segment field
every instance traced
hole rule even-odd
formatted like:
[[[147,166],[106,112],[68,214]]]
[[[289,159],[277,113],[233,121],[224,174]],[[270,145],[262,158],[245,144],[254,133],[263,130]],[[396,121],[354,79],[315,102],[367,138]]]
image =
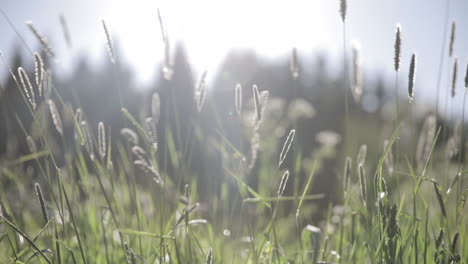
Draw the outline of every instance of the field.
[[[344,36],[343,76],[337,82],[327,81],[327,87],[337,88],[317,100],[323,100],[325,108],[314,108],[311,99],[301,95],[301,67],[296,49],[292,53],[287,74],[291,90],[282,94],[251,83],[233,85],[227,94],[207,89],[206,72],[197,78],[189,94],[174,88],[183,77],[170,60],[169,45],[161,17],[159,17],[165,54],[162,70],[161,88],[142,94],[135,95],[119,86],[111,87],[101,96],[92,93],[84,94],[67,88],[68,83],[56,81],[48,67],[51,49],[33,24],[29,26],[38,39],[42,51],[31,54],[34,72],[2,60],[10,72],[8,85],[0,90],[1,124],[7,131],[0,146],[0,263],[161,263],[437,263],[468,263],[468,224],[466,202],[468,195],[464,110],[459,120],[444,120],[441,114],[444,102],[439,102],[423,115],[414,112],[417,57],[414,53],[406,65],[400,64],[401,44],[405,40],[400,25],[395,28],[394,63],[396,82],[388,88],[398,96],[389,103],[393,116],[385,121],[376,113],[366,113],[359,108],[363,89],[358,46],[348,50]],[[463,84],[463,92],[456,95],[466,97],[468,86],[468,69],[457,64],[452,55],[453,30],[447,41],[448,59],[456,65],[450,73],[452,91]],[[119,75],[119,60],[103,19],[112,82],[123,84],[125,79]],[[109,112],[105,113],[94,108],[107,97],[115,99]],[[338,15],[342,20],[344,34],[346,29],[346,1],[341,0]],[[409,93],[398,95],[398,85],[405,85]],[[409,77],[400,73],[401,66],[409,69]],[[320,129],[328,121],[334,129]]]

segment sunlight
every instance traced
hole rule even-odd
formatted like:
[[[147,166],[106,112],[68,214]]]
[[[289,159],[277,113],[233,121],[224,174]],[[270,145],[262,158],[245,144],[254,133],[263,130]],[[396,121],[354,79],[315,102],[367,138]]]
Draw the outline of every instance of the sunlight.
[[[184,43],[189,54],[189,58],[196,71],[201,73],[205,69],[214,73],[229,49],[252,49],[257,51],[260,55],[272,58],[287,55],[293,47],[308,51],[319,48],[333,47],[336,36],[330,35],[331,27],[339,27],[339,21],[336,17],[327,18],[327,12],[336,12],[336,3],[322,4],[319,10],[317,2],[296,1],[287,5],[283,0],[274,4],[267,1],[252,1],[243,0],[232,3],[223,3],[211,0],[194,1],[169,1],[157,2],[146,0],[140,0],[137,4],[124,1],[113,2],[106,18],[111,29],[119,40],[125,56],[137,70],[138,80],[147,81],[154,75],[157,65],[161,62],[163,49],[157,17],[157,8],[160,8],[166,29],[169,34],[172,44],[180,41]]]

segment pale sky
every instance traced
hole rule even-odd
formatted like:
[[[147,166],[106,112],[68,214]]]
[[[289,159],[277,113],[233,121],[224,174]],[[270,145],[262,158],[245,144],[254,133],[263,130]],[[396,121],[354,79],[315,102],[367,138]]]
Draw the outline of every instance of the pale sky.
[[[188,51],[189,60],[199,74],[204,70],[214,73],[229,49],[253,49],[268,59],[284,58],[289,55],[293,47],[297,47],[300,55],[312,55],[318,52],[329,54],[330,64],[335,67],[340,66],[343,51],[342,26],[338,10],[339,0],[277,1],[267,1],[239,0],[235,1],[203,0],[192,1],[174,0],[153,1],[147,0],[74,0],[0,0],[0,6],[8,15],[19,32],[31,47],[38,48],[36,40],[23,22],[29,20],[48,37],[58,56],[55,68],[68,73],[79,54],[86,54],[95,63],[100,63],[105,55],[105,39],[99,19],[104,18],[114,41],[118,39],[124,57],[119,59],[131,63],[140,83],[149,83],[162,60],[163,49],[156,9],[160,8],[166,28],[172,41],[183,41]],[[416,52],[418,56],[418,63],[415,95],[434,99],[443,34],[445,7],[446,0],[348,0],[347,33],[348,44],[353,40],[360,41],[362,62],[368,75],[383,74],[388,81],[393,81],[393,46],[395,26],[399,22],[402,26],[403,44],[401,80],[406,80],[411,53]],[[459,57],[459,93],[461,93],[465,68],[468,60],[468,19],[466,15],[468,0],[450,0],[451,5],[449,18],[457,20],[457,32],[454,55]],[[0,16],[0,29],[2,33],[0,49],[8,60],[13,43],[20,41],[4,18]],[[58,17],[62,12],[65,16],[72,35],[73,49],[67,50],[62,34]],[[448,76],[449,62],[445,54],[444,76]],[[445,77],[442,81],[443,89],[449,84]]]

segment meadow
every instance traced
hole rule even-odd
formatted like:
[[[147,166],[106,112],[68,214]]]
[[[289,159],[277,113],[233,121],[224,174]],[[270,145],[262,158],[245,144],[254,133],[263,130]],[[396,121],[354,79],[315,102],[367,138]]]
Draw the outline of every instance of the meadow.
[[[302,98],[299,80],[304,74],[296,48],[292,50],[287,76],[292,81],[286,99],[255,83],[233,85],[220,101],[216,92],[207,88],[206,72],[196,78],[191,94],[185,94],[181,100],[190,103],[191,108],[183,110],[175,90],[161,89],[133,98],[119,86],[113,87],[112,122],[94,121],[101,116],[85,105],[86,98],[62,89],[48,65],[55,55],[47,40],[33,24],[27,24],[40,43],[41,51],[31,52],[32,72],[3,60],[9,72],[9,93],[0,93],[0,98],[16,98],[0,100],[5,128],[14,127],[0,156],[0,263],[155,263],[425,263],[468,263],[468,226],[466,202],[468,196],[464,106],[462,116],[447,120],[441,115],[449,102],[438,102],[423,116],[413,112],[413,101],[419,94],[414,90],[417,79],[417,55],[413,54],[406,65],[401,64],[401,50],[405,41],[403,27],[396,25],[394,35],[394,66],[396,82],[388,88],[396,95],[390,105],[392,120],[381,120],[377,113],[364,113],[359,107],[364,87],[358,45],[349,49],[346,34],[346,0],[340,0],[338,13],[343,23],[343,74],[331,99],[326,99],[330,108],[339,109],[338,118],[329,118],[338,129],[309,133],[303,119],[327,120],[331,113],[314,109],[308,98]],[[456,24],[449,24],[447,44],[441,51],[453,65],[449,94],[466,98],[468,86],[468,69],[452,57]],[[170,58],[170,42],[159,15],[165,58],[161,65],[162,83],[175,85],[179,73]],[[124,83],[117,72],[118,60],[106,22],[101,20],[113,76],[116,83]],[[211,153],[211,170],[198,170],[205,152]],[[27,151],[9,151],[13,141]],[[404,84],[408,94],[398,94],[398,86]],[[401,67],[409,68],[409,76],[400,74]],[[190,112],[190,120],[183,119],[186,112]],[[464,93],[454,92],[461,85]],[[316,142],[311,149],[306,142]]]

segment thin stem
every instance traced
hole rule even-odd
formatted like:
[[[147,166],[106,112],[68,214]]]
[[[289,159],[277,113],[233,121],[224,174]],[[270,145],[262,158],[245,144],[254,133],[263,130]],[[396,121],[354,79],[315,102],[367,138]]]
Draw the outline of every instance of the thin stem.
[[[464,93],[462,109],[461,131],[461,142],[458,159],[458,168],[457,172],[460,173],[462,170],[462,157],[464,150],[464,143],[465,139],[464,134],[465,112],[465,105],[466,101],[467,89],[464,89]]]
[[[445,17],[444,20],[445,22],[443,34],[443,42],[441,48],[440,58],[439,63],[439,69],[438,74],[437,85],[436,90],[437,88],[436,97],[436,118],[437,118],[439,107],[439,99],[441,80],[442,74],[442,70],[444,62],[445,57],[444,54],[447,38],[448,19],[450,8],[450,0],[447,0],[446,3]]]
[[[410,162],[413,166],[414,159],[414,155],[415,155],[414,151],[415,151],[413,140],[414,136],[414,127],[413,108],[413,99],[410,99],[409,104],[409,115],[410,125],[409,123],[410,131],[410,146],[411,150],[409,154],[410,156]]]
[[[398,129],[397,128],[399,125],[399,95],[398,91],[399,85],[399,75],[397,71],[395,73],[395,122],[394,129]],[[399,154],[399,145],[398,143],[399,137],[398,135],[394,143],[395,145],[396,152],[395,157],[395,166],[399,165],[398,164]]]
[[[344,88],[345,110],[345,147],[346,151],[349,151],[349,143],[348,143],[351,135],[350,134],[350,126],[349,128],[350,123],[349,102],[348,87],[349,83],[348,78],[347,57],[346,40],[346,23],[343,22],[343,72]]]

